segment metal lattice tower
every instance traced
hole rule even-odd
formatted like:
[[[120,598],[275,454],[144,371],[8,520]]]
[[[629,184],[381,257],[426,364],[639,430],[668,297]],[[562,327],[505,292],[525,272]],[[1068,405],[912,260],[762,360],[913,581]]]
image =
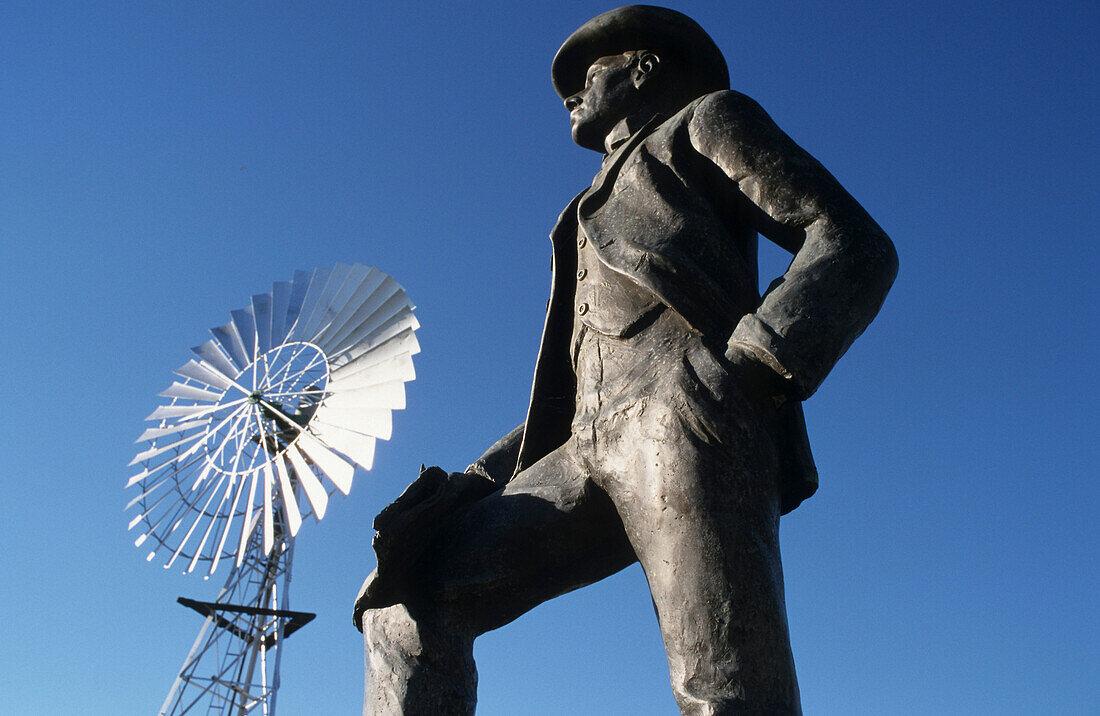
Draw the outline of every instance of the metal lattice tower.
[[[276,522],[277,547],[265,557],[260,545],[251,545],[242,564],[231,571],[215,602],[201,602],[181,597],[178,602],[204,615],[206,619],[160,711],[159,716],[194,714],[237,716],[248,714],[274,715],[283,640],[314,618],[314,613],[289,611],[289,589],[294,541],[282,539],[282,519]],[[263,536],[257,531],[251,539],[260,540]]]

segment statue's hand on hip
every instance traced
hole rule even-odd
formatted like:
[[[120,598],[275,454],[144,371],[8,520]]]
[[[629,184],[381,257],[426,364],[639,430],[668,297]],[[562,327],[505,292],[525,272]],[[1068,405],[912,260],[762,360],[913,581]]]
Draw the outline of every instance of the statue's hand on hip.
[[[770,403],[773,407],[777,407],[787,400],[786,382],[782,376],[760,359],[742,343],[731,342],[725,353],[731,371],[743,392],[752,400],[763,403]]]

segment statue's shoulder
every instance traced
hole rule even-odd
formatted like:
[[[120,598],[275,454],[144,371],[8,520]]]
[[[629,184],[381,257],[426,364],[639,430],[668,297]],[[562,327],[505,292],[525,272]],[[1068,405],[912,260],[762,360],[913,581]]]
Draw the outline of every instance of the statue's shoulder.
[[[691,111],[684,122],[692,145],[703,154],[715,159],[721,158],[721,164],[732,170],[735,162],[745,154],[754,154],[761,143],[767,144],[782,133],[771,118],[755,100],[744,94],[731,90],[724,90],[707,94],[695,100],[684,109]]]
[[[731,90],[721,90],[701,95],[664,120],[653,136],[658,139],[686,132],[691,136],[693,143],[727,129],[740,117],[753,112],[754,107],[759,111],[759,106],[750,98],[742,93]]]
[[[701,126],[718,124],[727,125],[732,123],[755,122],[768,117],[762,107],[752,98],[742,93],[732,90],[721,90],[701,96],[687,106],[684,111],[688,113],[689,120],[692,125]]]

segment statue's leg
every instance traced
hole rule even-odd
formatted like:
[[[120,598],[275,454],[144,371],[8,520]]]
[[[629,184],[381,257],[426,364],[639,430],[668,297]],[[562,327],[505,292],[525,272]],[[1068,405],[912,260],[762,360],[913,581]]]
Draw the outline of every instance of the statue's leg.
[[[404,714],[439,714],[443,716],[474,713],[477,675],[472,652],[473,640],[460,632],[451,632],[431,623],[429,619],[414,620],[406,605],[399,603],[386,608],[364,611],[362,623],[366,649],[367,689],[364,702],[364,716],[376,716]]]
[[[679,382],[663,388],[631,415],[602,431],[607,440],[596,448],[601,469],[597,479],[615,502],[650,586],[666,649],[674,693],[683,714],[800,714],[799,697],[787,627],[778,536],[779,521],[776,459],[765,419],[734,389],[720,400],[696,386]]]
[[[363,619],[369,673],[364,712],[375,716],[447,716],[472,713],[476,702],[476,671],[471,653],[475,636],[508,623],[545,600],[603,578],[631,564],[635,559],[613,505],[605,494],[591,483],[568,443],[514,478],[504,489],[463,509],[441,533],[416,568],[416,595],[404,604],[365,612]]]

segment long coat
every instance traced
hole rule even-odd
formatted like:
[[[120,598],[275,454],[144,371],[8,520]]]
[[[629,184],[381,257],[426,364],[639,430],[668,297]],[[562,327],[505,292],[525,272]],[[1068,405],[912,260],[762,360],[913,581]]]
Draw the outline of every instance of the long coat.
[[[788,512],[817,489],[817,475],[809,449],[800,402],[813,394],[831,368],[877,313],[896,274],[897,258],[888,236],[824,168],[777,127],[756,102],[738,92],[724,91],[702,96],[670,118],[655,117],[608,157],[593,184],[568,205],[551,233],[554,252],[551,294],[526,423],[497,443],[470,468],[501,481],[535,462],[569,439],[577,388],[569,347],[573,327],[578,228],[582,230],[606,267],[630,279],[680,315],[720,357],[731,344],[760,360],[781,377],[784,398],[773,437],[781,462],[781,512]],[[760,297],[756,253],[758,233],[793,253],[789,269]]]

